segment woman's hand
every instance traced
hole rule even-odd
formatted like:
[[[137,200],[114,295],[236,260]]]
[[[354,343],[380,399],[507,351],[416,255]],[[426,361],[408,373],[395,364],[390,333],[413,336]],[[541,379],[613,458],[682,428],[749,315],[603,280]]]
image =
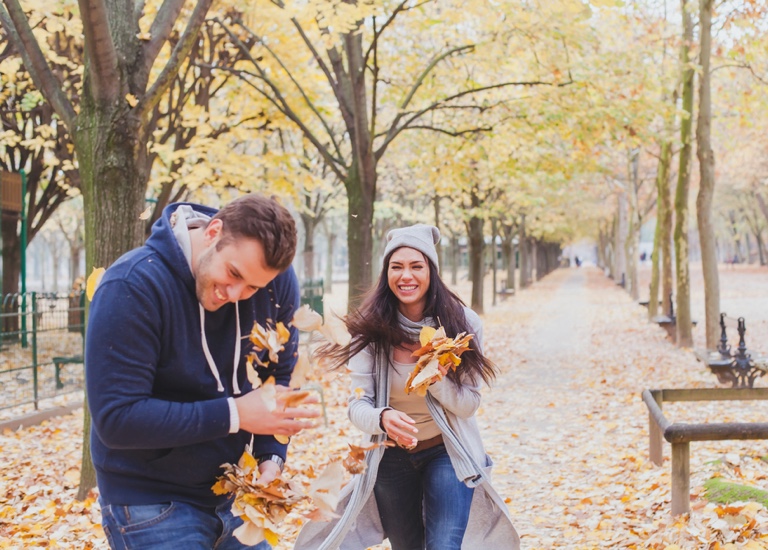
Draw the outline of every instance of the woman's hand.
[[[389,437],[396,443],[404,447],[411,447],[417,445],[417,439],[413,436],[419,431],[415,426],[415,421],[405,413],[392,409],[386,409],[381,416],[381,424]]]

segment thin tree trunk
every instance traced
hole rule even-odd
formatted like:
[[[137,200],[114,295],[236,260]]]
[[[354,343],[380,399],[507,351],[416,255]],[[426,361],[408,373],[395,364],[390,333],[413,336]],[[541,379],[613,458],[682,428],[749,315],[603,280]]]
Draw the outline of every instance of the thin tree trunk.
[[[649,319],[659,315],[659,293],[661,289],[662,312],[669,312],[669,294],[671,290],[671,211],[669,183],[669,170],[671,162],[672,148],[672,141],[664,140],[661,145],[660,157],[657,174],[657,220],[654,238],[654,249],[652,257],[652,276],[648,311]]]
[[[625,288],[627,285],[627,257],[626,244],[628,236],[628,209],[626,192],[622,191],[617,198],[617,216],[614,251],[615,251],[615,260],[616,268],[614,274],[614,280]]]
[[[529,258],[525,222],[526,215],[523,214],[518,228],[519,232],[518,236],[519,266],[519,285],[521,289],[527,288],[530,284],[528,263],[529,265]]]
[[[483,218],[476,216],[472,216],[467,223],[468,238],[470,246],[470,270],[472,278],[471,308],[480,315],[484,312],[483,300],[484,272],[484,235],[483,230],[484,226],[484,222]],[[479,197],[473,188],[471,195],[471,203],[473,211],[478,211],[481,205]]]
[[[715,186],[714,155],[711,144],[711,91],[710,80],[711,30],[713,0],[701,0],[699,24],[700,34],[700,54],[701,74],[699,78],[699,108],[696,134],[697,138],[697,153],[700,169],[700,184],[697,200],[697,215],[705,296],[706,345],[708,349],[717,349],[719,330],[720,297],[714,222],[712,218],[712,206]]]
[[[676,302],[676,322],[677,346],[682,347],[691,347],[693,343],[690,307],[689,249],[688,236],[689,219],[688,202],[691,156],[692,152],[691,142],[693,107],[694,70],[691,66],[690,52],[693,42],[693,25],[691,16],[686,7],[687,0],[681,0],[683,19],[683,42],[681,48],[681,66],[683,74],[682,108],[685,115],[681,121],[681,140],[682,146],[679,157],[679,168],[675,202],[676,221],[674,235],[676,259],[676,279],[677,283]]]

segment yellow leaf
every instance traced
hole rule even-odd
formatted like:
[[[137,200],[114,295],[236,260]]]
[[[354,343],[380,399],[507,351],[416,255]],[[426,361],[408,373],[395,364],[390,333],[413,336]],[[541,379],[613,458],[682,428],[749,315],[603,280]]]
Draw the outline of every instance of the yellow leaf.
[[[290,437],[282,435],[275,434],[274,437],[279,443],[284,444],[288,444],[290,441]]]
[[[419,340],[420,338],[420,343],[422,347],[429,343],[437,331],[434,327],[425,326],[421,329]]]
[[[86,295],[89,301],[91,301],[100,282],[105,272],[105,268],[96,268],[94,267],[86,282]]]
[[[138,103],[137,97],[132,94],[126,94],[125,98],[131,107],[135,107]]]
[[[142,220],[146,220],[150,218],[152,211],[152,206],[150,205],[140,214],[139,219]]]
[[[228,493],[227,489],[226,489],[224,480],[218,480],[212,487],[214,494],[219,495],[223,495]]]
[[[246,450],[241,457],[239,462],[239,466],[244,469],[252,469],[257,466],[257,462],[255,458]]]
[[[264,535],[267,542],[273,547],[274,547],[278,544],[279,538],[278,540],[278,535],[269,529],[264,529]]]

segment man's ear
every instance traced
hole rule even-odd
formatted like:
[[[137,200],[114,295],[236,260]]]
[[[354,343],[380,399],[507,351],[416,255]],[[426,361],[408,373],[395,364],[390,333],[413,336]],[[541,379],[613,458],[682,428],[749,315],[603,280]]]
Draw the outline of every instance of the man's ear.
[[[204,231],[204,236],[205,244],[209,245],[218,241],[221,236],[223,227],[223,222],[219,219],[214,219],[209,222]]]

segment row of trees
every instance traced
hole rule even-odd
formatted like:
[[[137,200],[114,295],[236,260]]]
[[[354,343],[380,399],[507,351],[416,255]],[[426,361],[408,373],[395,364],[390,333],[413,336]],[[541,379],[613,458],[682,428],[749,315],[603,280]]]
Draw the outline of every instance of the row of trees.
[[[680,7],[681,24],[661,20],[665,45],[656,61],[661,73],[661,95],[672,108],[655,120],[655,146],[635,150],[629,155],[624,185],[617,198],[615,215],[599,231],[603,260],[617,280],[623,279],[633,297],[637,299],[637,246],[640,226],[649,214],[655,213],[656,217],[649,317],[657,316],[660,297],[662,311],[668,311],[670,296],[674,295],[678,346],[692,346],[690,302],[689,251],[690,209],[694,208],[705,285],[706,341],[708,347],[715,348],[718,336],[719,295],[718,262],[724,259],[723,252],[718,253],[718,241],[738,240],[747,228],[756,238],[759,252],[763,254],[762,233],[768,220],[754,206],[764,204],[768,174],[764,165],[765,140],[750,140],[749,126],[764,118],[767,66],[755,62],[765,50],[765,35],[760,23],[766,15],[765,7],[752,2],[738,3],[703,1],[696,5],[682,0]],[[725,184],[715,191],[715,144],[724,154],[723,166],[717,174]],[[753,155],[733,155],[740,147],[747,147]],[[692,189],[696,191],[695,206],[689,204]],[[666,54],[677,49],[678,58]],[[713,103],[713,84],[718,92]],[[698,162],[693,164],[694,151]]]
[[[330,214],[345,210],[351,305],[370,284],[382,236],[394,225],[419,221],[436,223],[451,241],[465,235],[470,243],[474,307],[481,311],[485,237],[500,237],[507,264],[513,267],[513,241],[519,243],[523,284],[531,270],[527,252],[534,241],[549,251],[579,235],[599,233],[603,241],[612,240],[611,262],[637,286],[625,264],[635,261],[638,230],[656,206],[662,220],[673,211],[664,187],[674,174],[673,159],[677,155],[676,232],[679,327],[684,331],[687,204],[693,113],[693,78],[700,61],[702,75],[710,75],[705,49],[725,58],[743,53],[742,65],[761,45],[756,3],[726,4],[718,45],[705,48],[708,6],[702,3],[698,39],[694,41],[692,11],[684,2],[674,18],[652,0],[627,6],[607,0],[587,4],[573,0],[551,0],[545,9],[525,1],[475,2],[396,0],[285,3],[280,0],[221,1],[201,0],[3,0],[0,6],[0,69],[3,130],[0,134],[0,163],[9,171],[27,170],[30,182],[27,216],[32,237],[66,198],[79,193],[83,196],[87,266],[107,266],[125,251],[142,243],[149,225],[168,202],[189,197],[214,202],[221,193],[258,190],[278,194],[297,209],[305,228],[305,263],[311,278],[314,233],[322,227],[331,243],[338,231]],[[18,281],[18,224],[3,225],[4,292]],[[702,167],[711,165],[707,144],[707,86],[700,85],[698,133]],[[699,211],[705,229],[713,190],[703,169]],[[752,106],[741,81],[726,86],[732,105]],[[662,260],[664,286],[672,253],[653,254]],[[659,251],[671,241],[670,230],[661,228]],[[85,463],[83,489],[93,482]],[[764,74],[752,63],[751,74]]]

